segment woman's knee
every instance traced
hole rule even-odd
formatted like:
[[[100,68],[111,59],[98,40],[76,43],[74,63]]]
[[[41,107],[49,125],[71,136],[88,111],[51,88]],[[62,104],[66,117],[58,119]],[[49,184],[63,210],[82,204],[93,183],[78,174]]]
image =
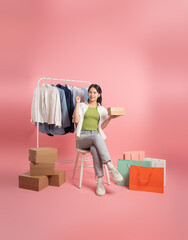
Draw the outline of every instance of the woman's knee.
[[[104,141],[104,140],[101,135],[97,134],[93,135],[93,140],[94,144],[98,143],[102,141]]]

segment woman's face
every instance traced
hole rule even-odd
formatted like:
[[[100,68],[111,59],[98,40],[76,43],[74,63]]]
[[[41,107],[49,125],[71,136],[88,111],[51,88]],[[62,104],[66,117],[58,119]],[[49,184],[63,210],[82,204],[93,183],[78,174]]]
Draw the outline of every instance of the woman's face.
[[[100,97],[100,95],[94,87],[90,88],[90,89],[88,93],[89,102],[97,102],[98,97]]]

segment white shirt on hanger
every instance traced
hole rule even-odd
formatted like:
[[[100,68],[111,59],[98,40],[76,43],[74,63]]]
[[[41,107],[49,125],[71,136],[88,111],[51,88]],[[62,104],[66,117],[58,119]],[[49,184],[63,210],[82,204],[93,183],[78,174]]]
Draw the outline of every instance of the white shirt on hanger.
[[[51,85],[47,83],[43,83],[39,88],[39,111],[38,122],[42,123],[55,124],[55,126],[61,127],[61,106],[59,93],[57,88],[52,86]],[[37,122],[37,88],[35,88],[32,101],[31,114],[31,122]]]

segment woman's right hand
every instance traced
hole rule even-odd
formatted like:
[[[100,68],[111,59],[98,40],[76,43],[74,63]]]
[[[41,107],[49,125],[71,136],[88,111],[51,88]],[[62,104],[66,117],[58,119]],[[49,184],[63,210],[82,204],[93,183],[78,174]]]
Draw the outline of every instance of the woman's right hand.
[[[75,97],[76,103],[80,103],[81,97],[79,96],[77,96]]]

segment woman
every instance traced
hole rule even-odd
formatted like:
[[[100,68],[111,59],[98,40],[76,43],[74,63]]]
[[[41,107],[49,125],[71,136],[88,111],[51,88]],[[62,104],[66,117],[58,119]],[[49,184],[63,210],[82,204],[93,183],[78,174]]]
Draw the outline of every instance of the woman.
[[[103,179],[104,174],[103,173],[103,164],[107,164],[112,180],[116,183],[120,182],[124,179],[113,165],[112,163],[104,140],[106,137],[103,130],[109,123],[112,119],[118,116],[108,116],[107,110],[101,105],[102,101],[102,91],[100,87],[96,84],[91,84],[88,89],[88,102],[80,102],[80,96],[75,97],[76,103],[73,115],[73,122],[78,124],[76,131],[76,136],[78,137],[77,142],[79,148],[84,149],[90,149],[93,159],[95,174],[97,178],[97,185],[96,194],[100,196],[104,195],[105,191]]]

